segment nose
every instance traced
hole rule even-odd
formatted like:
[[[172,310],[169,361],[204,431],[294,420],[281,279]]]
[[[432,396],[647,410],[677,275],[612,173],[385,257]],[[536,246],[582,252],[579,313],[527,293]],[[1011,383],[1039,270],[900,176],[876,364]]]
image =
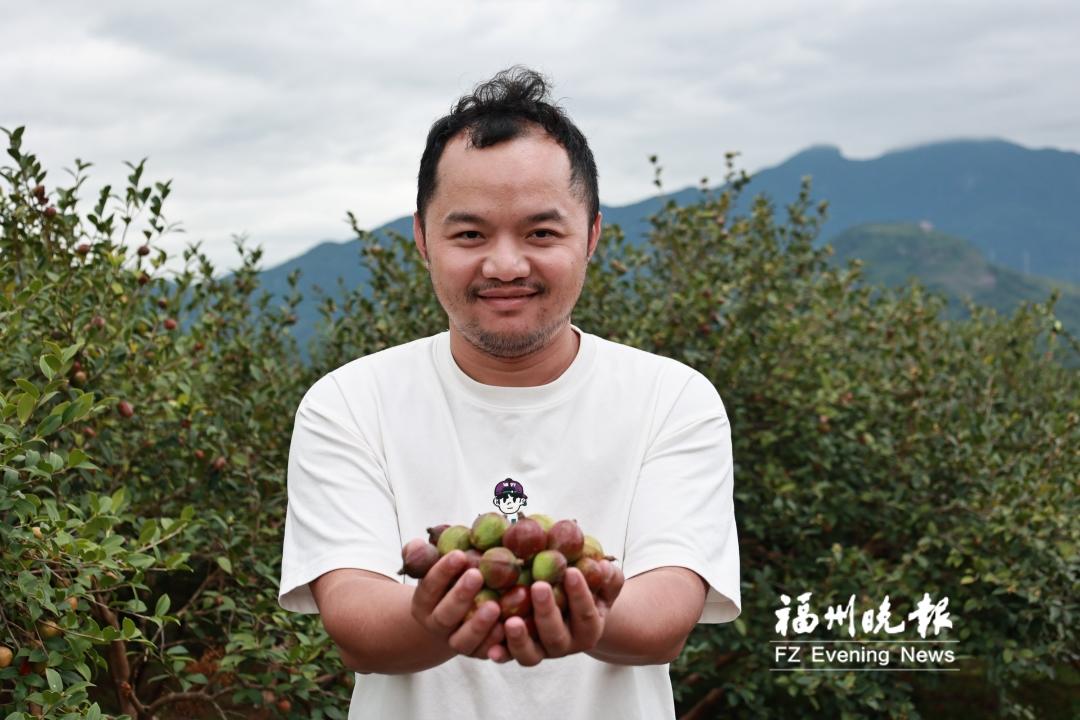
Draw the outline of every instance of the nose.
[[[484,259],[481,269],[484,277],[509,282],[522,277],[527,277],[530,272],[530,267],[527,257],[518,243],[509,238],[501,238],[496,242],[492,244],[490,251]]]

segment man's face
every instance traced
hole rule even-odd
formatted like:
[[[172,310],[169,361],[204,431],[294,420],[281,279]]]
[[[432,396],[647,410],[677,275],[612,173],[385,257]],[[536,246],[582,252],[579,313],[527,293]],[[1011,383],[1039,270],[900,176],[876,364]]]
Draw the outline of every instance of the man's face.
[[[453,327],[478,350],[500,358],[517,358],[541,349],[566,325],[583,286],[588,258],[594,251],[600,228],[600,215],[590,220],[582,193],[570,184],[571,168],[565,149],[541,131],[536,129],[516,139],[481,149],[468,146],[463,133],[449,141],[438,163],[436,189],[426,211],[425,233],[421,228],[418,216],[414,218],[414,236],[420,252],[428,261],[433,288]]]

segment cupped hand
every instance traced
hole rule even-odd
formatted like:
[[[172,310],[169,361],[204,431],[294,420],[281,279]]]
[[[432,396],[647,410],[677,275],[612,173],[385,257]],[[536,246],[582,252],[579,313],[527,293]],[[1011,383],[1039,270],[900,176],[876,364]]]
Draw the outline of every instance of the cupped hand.
[[[553,597],[551,585],[545,582],[536,582],[531,586],[533,615],[539,640],[534,640],[528,632],[525,621],[519,617],[511,617],[504,622],[506,643],[490,645],[486,657],[497,662],[515,661],[524,666],[534,666],[546,658],[556,658],[593,649],[602,637],[607,616],[624,583],[623,572],[608,560],[600,560],[604,581],[595,598],[580,571],[575,568],[568,569],[564,575],[563,585],[569,606],[569,619],[565,621]]]
[[[449,647],[459,654],[487,659],[490,648],[501,643],[504,638],[504,629],[499,621],[500,611],[497,602],[487,601],[466,621],[466,616],[475,604],[475,597],[483,586],[483,579],[478,569],[469,568],[464,552],[456,550],[440,558],[417,585],[413,595],[411,610],[413,618],[432,634],[445,639]]]

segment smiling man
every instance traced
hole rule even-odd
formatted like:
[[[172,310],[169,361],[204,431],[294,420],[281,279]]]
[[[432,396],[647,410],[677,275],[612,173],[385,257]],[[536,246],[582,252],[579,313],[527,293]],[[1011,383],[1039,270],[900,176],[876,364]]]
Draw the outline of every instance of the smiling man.
[[[420,164],[414,237],[448,321],[448,331],[354,360],[322,377],[305,395],[296,414],[288,471],[289,496],[279,600],[284,609],[319,613],[347,666],[358,672],[349,717],[429,718],[446,716],[497,718],[674,718],[669,668],[696,623],[733,621],[740,609],[738,544],[734,514],[730,427],[720,395],[705,377],[682,363],[602,339],[573,325],[571,317],[601,233],[596,166],[583,134],[549,98],[541,75],[514,67],[483,83],[432,126]],[[571,613],[564,621],[547,582],[531,586],[535,637],[520,617],[500,618],[498,603],[487,601],[465,620],[484,581],[459,550],[443,556],[419,583],[399,576],[401,545],[439,523],[464,524],[491,508],[491,485],[511,484],[532,511],[577,520],[617,561],[602,561],[606,580],[595,600],[578,569],[568,569],[563,585]]]

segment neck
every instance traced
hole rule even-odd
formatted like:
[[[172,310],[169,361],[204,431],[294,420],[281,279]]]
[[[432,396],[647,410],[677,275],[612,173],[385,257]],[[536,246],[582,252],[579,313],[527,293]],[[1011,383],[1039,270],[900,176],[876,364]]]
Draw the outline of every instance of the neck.
[[[544,385],[554,381],[569,368],[577,354],[581,339],[568,322],[564,328],[558,331],[544,347],[521,357],[509,359],[492,356],[479,350],[467,340],[451,324],[450,331],[450,347],[453,358],[462,371],[475,381],[488,385],[510,387],[530,387]]]

